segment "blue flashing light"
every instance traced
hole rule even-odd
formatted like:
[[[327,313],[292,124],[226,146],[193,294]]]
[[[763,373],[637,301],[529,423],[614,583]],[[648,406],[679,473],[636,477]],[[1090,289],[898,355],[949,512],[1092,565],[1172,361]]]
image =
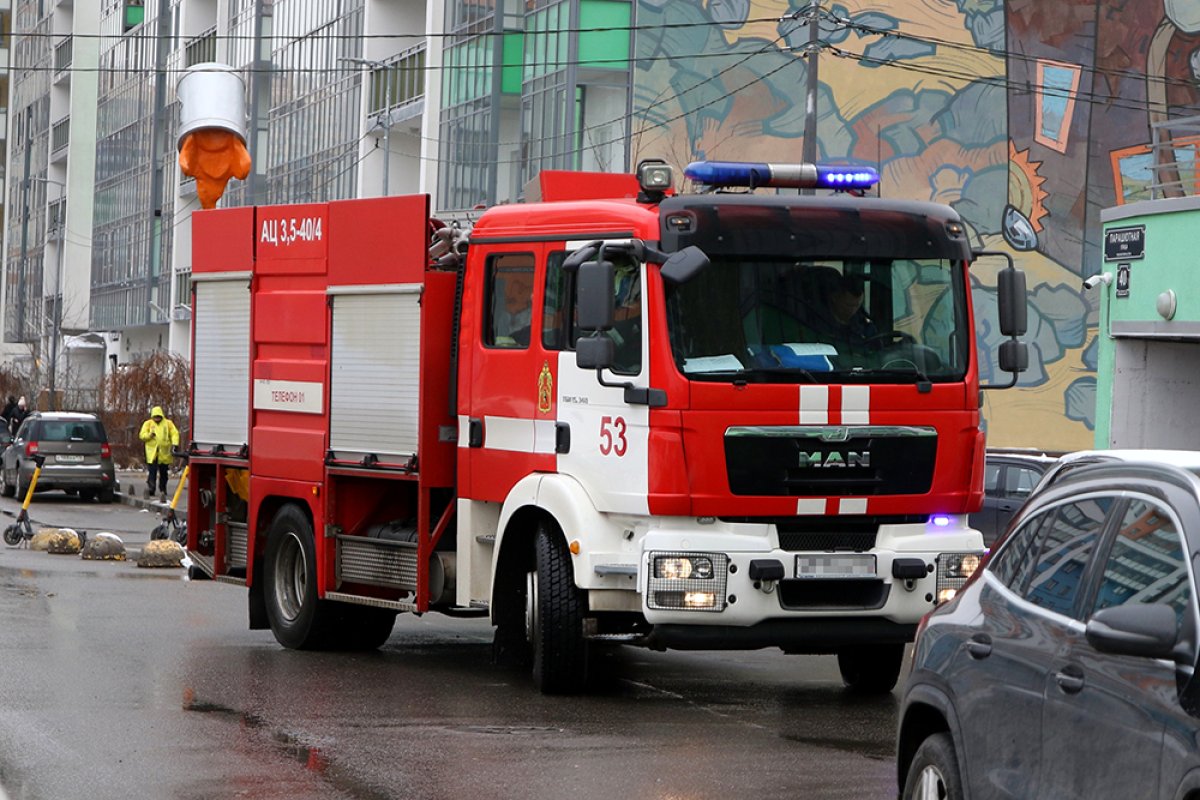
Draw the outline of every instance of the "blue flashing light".
[[[857,166],[834,167],[817,165],[816,169],[817,173],[817,187],[848,190],[869,188],[880,182],[879,174],[874,168]]]
[[[689,164],[684,172],[685,176],[694,182],[714,188],[822,188],[847,191],[868,188],[879,182],[879,174],[874,168],[855,166],[828,166],[803,163],[791,164],[752,162],[699,161]]]
[[[762,163],[710,161],[691,162],[684,170],[685,176],[695,182],[713,187],[737,187],[770,186],[771,170],[770,165]]]
[[[935,527],[946,527],[950,525],[951,519],[946,515],[933,515],[930,520]]]

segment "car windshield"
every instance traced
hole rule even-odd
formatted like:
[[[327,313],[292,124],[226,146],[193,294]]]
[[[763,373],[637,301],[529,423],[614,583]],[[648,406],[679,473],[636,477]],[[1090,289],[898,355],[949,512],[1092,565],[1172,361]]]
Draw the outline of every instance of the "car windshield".
[[[711,264],[688,282],[667,288],[667,308],[672,350],[678,367],[693,380],[749,382],[853,382],[900,383],[962,380],[969,362],[965,279],[961,263],[944,259],[808,259],[725,256],[712,259]]]
[[[36,436],[39,440],[48,441],[104,442],[105,438],[102,426],[97,420],[41,420]]]

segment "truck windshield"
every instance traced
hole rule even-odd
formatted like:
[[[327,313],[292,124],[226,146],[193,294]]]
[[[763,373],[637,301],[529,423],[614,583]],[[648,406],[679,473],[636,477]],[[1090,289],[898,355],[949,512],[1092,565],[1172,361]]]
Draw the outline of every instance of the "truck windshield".
[[[956,381],[965,377],[969,356],[964,271],[960,262],[941,259],[776,259],[725,255],[713,258],[710,265],[689,282],[667,288],[668,325],[672,350],[678,368],[693,380],[742,382],[895,383]]]

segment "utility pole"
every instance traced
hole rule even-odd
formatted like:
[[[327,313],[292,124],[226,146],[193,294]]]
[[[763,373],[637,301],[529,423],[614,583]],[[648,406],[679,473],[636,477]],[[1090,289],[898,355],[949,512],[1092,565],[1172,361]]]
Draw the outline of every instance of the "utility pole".
[[[804,11],[808,24],[808,43],[805,50],[806,58],[806,73],[807,83],[802,161],[811,164],[817,161],[817,99],[819,86],[818,77],[818,60],[821,5],[814,1]],[[814,195],[814,189],[801,189],[800,194]]]
[[[383,61],[352,57],[340,57],[339,61],[354,63],[376,70],[382,71],[384,79],[384,110],[377,118],[377,124],[383,125],[383,140],[384,154],[382,195],[387,197],[389,189],[389,179],[391,112],[391,77],[389,65]]]
[[[50,339],[49,380],[48,384],[50,411],[58,411],[56,391],[57,361],[61,331],[62,309],[65,302],[65,293],[63,287],[63,264],[65,244],[65,214],[66,184],[58,180],[42,177],[29,177],[26,182],[35,181],[58,186],[59,190],[58,217],[55,221],[56,256],[54,292],[50,297],[55,298],[52,319],[52,333]],[[43,244],[43,265],[45,248]],[[47,215],[47,225],[49,225],[49,215]]]

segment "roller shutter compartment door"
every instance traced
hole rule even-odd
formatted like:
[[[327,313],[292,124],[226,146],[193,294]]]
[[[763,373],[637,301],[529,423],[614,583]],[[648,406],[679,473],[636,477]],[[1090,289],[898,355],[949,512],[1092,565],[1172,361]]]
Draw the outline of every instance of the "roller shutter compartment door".
[[[400,287],[389,293],[335,295],[333,299],[330,446],[339,459],[372,454],[385,462],[405,461],[417,452],[420,357],[420,286]]]
[[[194,387],[195,407],[192,438],[203,448],[218,444],[235,454],[248,440],[250,300],[248,279],[221,281],[196,282]]]

